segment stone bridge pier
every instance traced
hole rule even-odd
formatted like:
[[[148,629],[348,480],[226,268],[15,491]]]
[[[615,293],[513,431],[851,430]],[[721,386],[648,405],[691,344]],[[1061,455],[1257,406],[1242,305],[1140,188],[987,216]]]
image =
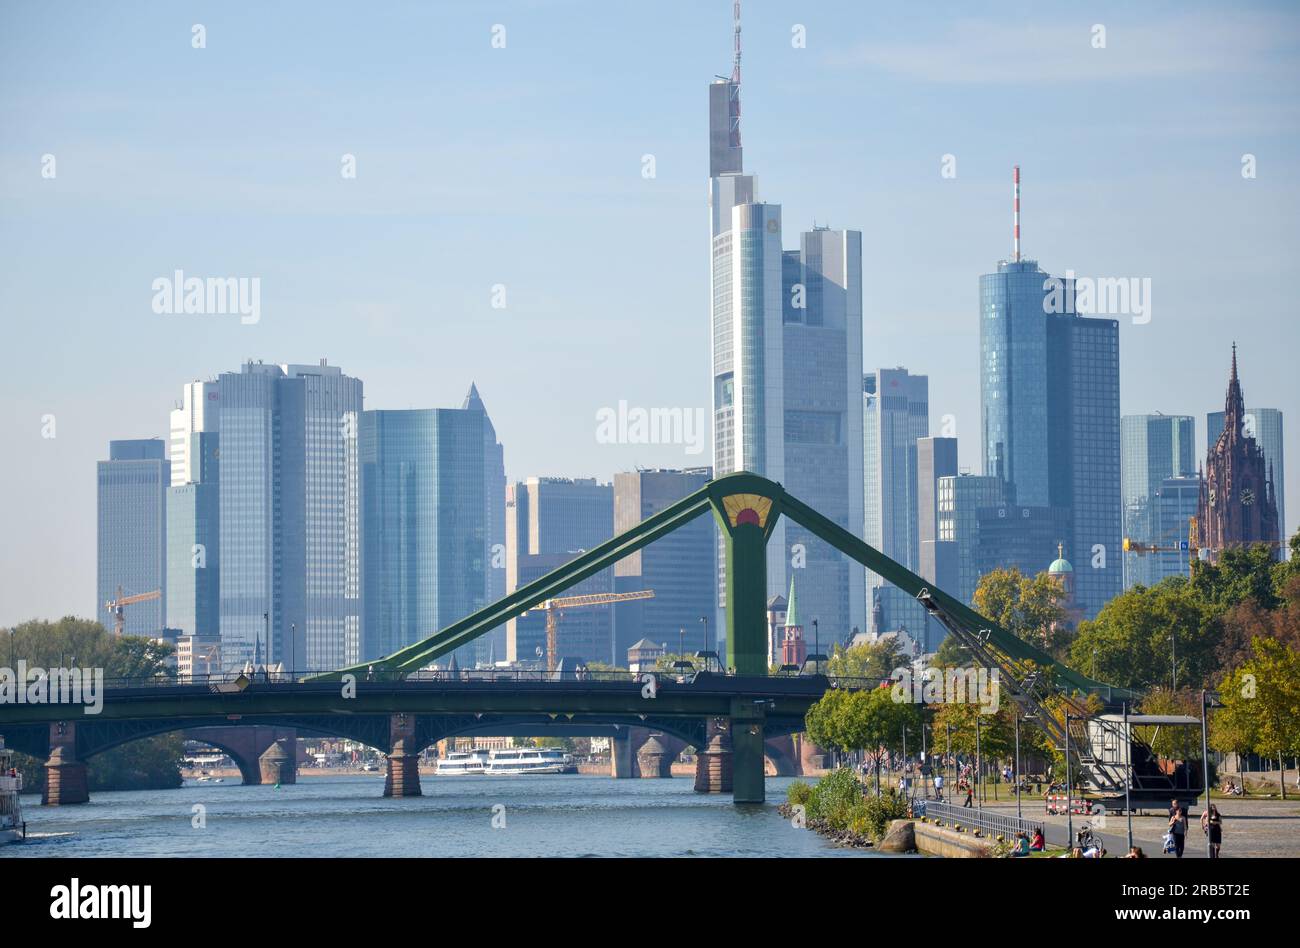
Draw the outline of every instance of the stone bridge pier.
[[[414,797],[422,795],[418,765],[421,748],[416,738],[416,719],[414,714],[398,713],[390,716],[389,721],[390,750],[387,757],[387,770],[383,797]]]
[[[229,755],[238,767],[243,785],[274,784],[292,784],[296,782],[297,756],[297,733],[294,729],[272,726],[243,726],[193,728],[182,732],[184,738],[211,744]]]
[[[76,724],[72,722],[56,722],[49,725],[49,738],[50,754],[45,764],[45,784],[41,804],[54,806],[86,803],[89,799],[86,766],[85,762],[78,759],[76,751]]]

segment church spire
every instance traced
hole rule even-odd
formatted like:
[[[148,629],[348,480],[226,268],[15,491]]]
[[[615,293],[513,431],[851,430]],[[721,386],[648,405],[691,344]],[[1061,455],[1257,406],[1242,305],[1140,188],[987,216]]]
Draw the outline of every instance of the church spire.
[[[1224,430],[1231,432],[1230,437],[1232,441],[1237,441],[1242,435],[1242,426],[1244,422],[1244,401],[1239,380],[1235,341],[1232,346],[1232,356],[1230,376],[1225,403],[1225,411]]]
[[[787,606],[786,627],[796,627],[800,624],[798,618],[797,611],[794,574],[792,572]]]

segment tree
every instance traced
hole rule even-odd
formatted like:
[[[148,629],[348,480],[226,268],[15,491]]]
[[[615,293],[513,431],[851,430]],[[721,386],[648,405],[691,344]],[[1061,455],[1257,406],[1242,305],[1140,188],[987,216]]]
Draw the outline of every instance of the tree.
[[[1023,575],[1017,567],[995,569],[980,578],[973,599],[975,609],[1022,640],[1028,642],[1058,658],[1064,655],[1069,637],[1062,600],[1064,591],[1048,573],[1042,572],[1032,578]]]
[[[1276,758],[1281,772],[1285,774],[1284,755],[1300,752],[1300,654],[1272,638],[1258,637],[1251,643],[1254,656],[1242,669],[1243,674],[1251,676],[1246,694],[1254,696],[1239,698],[1254,729],[1256,752]],[[1286,798],[1285,779],[1281,779],[1282,797]]]
[[[1193,560],[1191,584],[1204,600],[1223,610],[1251,598],[1266,610],[1275,608],[1279,601],[1274,581],[1274,550],[1264,544],[1256,544],[1246,547],[1230,547],[1218,552],[1217,561]]]
[[[835,644],[827,664],[827,671],[831,676],[862,678],[886,679],[892,677],[894,670],[907,661],[900,653],[896,637],[891,636],[874,642],[845,648],[839,643]]]
[[[1150,746],[1153,752],[1162,759],[1180,761],[1199,760],[1201,756],[1201,736],[1199,730],[1187,727],[1136,726],[1134,730],[1138,738]],[[1138,707],[1139,713],[1149,715],[1181,715],[1199,718],[1201,714],[1201,695],[1199,691],[1185,688],[1174,691],[1166,687],[1156,687],[1143,697]]]

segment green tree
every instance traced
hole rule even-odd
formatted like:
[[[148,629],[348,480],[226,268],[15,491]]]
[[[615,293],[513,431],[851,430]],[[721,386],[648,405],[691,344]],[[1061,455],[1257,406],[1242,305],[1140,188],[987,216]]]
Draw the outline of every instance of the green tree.
[[[1011,633],[1058,658],[1063,657],[1070,638],[1063,604],[1064,591],[1048,573],[1042,572],[1030,579],[1013,566],[1008,569],[995,569],[980,578],[973,599],[975,609]]]
[[[900,653],[896,638],[892,636],[875,642],[845,648],[839,643],[835,644],[827,664],[827,671],[831,676],[882,679],[890,678],[895,670],[906,661]]]
[[[1191,584],[1206,602],[1211,603],[1222,611],[1250,598],[1266,610],[1275,608],[1279,601],[1275,583],[1275,551],[1264,544],[1255,544],[1248,547],[1230,547],[1218,552],[1217,561],[1193,560]]]

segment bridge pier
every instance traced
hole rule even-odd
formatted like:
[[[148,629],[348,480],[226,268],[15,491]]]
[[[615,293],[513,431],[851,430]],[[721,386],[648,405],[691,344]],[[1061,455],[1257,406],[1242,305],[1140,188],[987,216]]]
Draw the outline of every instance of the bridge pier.
[[[628,728],[622,727],[611,739],[611,777],[618,779],[631,779],[634,775],[634,761],[632,745],[632,736]]]
[[[763,803],[765,799],[765,770],[764,707],[746,699],[733,699],[730,726],[732,751],[733,803]]]
[[[261,783],[279,785],[296,783],[296,739],[291,746],[291,750],[284,745],[290,739],[282,739],[274,742],[258,759]]]
[[[45,783],[41,804],[55,806],[88,803],[89,797],[85,763],[77,760],[71,746],[61,744],[52,747],[51,754],[45,765]],[[76,726],[68,725],[69,730]]]
[[[414,797],[422,795],[418,766],[420,749],[416,747],[414,715],[399,713],[390,716],[390,751],[387,757],[387,768],[383,797]]]
[[[709,730],[712,732],[704,748],[697,753],[694,791],[704,793],[722,793],[731,792],[733,788],[732,751],[728,725],[724,722],[711,724]]]
[[[637,762],[640,778],[666,778],[671,777],[671,765],[672,757],[657,735],[651,735],[639,749],[637,753]]]

